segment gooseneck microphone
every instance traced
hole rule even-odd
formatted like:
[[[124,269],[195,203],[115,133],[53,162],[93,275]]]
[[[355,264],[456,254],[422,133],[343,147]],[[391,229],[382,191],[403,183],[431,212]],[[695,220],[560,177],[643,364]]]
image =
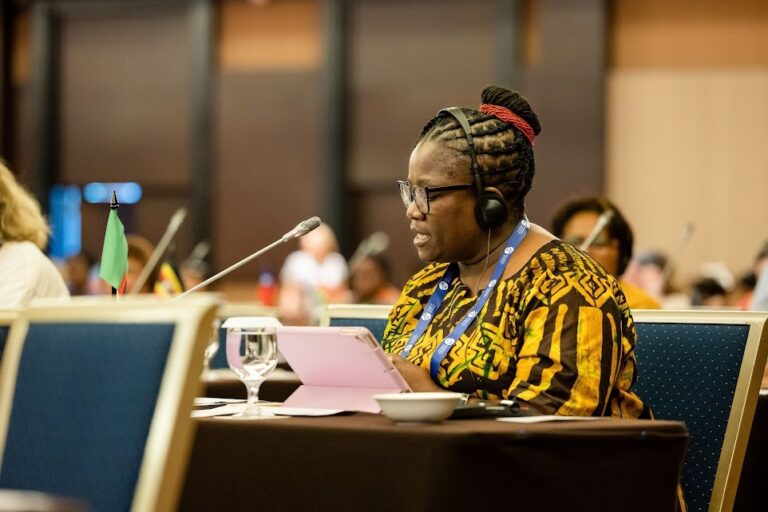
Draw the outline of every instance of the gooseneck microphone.
[[[177,210],[171,218],[165,232],[155,249],[128,293],[131,294],[136,294],[140,292],[152,272],[162,257],[185,218],[187,213],[186,209],[182,207]]]
[[[695,224],[692,222],[687,222],[684,226],[680,236],[677,248],[670,256],[667,260],[662,270],[662,283],[666,284],[670,277],[678,261],[684,250],[692,238],[695,232]]]
[[[254,259],[281,244],[305,235],[320,226],[321,220],[319,217],[315,216],[301,222],[294,228],[290,231],[286,233],[279,239],[234,264],[222,271],[177,296],[174,300],[181,298],[190,293],[198,290],[214,282],[224,276],[237,269]]]
[[[592,244],[597,237],[602,231],[606,226],[614,215],[614,211],[610,209],[603,212],[598,218],[594,227],[589,235],[579,247],[580,251],[586,251]]]

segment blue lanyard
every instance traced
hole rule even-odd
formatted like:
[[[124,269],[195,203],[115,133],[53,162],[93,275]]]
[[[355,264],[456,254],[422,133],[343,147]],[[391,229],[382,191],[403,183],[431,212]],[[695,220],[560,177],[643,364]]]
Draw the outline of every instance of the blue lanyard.
[[[530,224],[526,216],[524,216],[508,239],[502,255],[496,265],[490,281],[474,305],[444,340],[440,344],[433,354],[430,363],[430,373],[433,379],[437,382],[437,375],[441,363],[457,340],[462,336],[478,315],[499,281],[513,252],[517,249],[529,230]],[[444,300],[450,287],[450,284],[458,272],[458,267],[457,263],[451,263],[440,280],[416,326],[400,355],[403,357],[407,357],[417,342],[422,336]]]

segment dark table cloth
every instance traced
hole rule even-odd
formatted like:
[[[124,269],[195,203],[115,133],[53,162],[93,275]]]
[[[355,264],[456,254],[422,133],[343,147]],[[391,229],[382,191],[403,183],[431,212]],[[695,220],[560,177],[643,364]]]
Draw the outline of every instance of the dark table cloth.
[[[669,421],[620,420],[544,423],[523,425],[498,422],[490,419],[455,420],[436,425],[398,426],[381,415],[360,413],[322,418],[294,418],[260,421],[200,419],[180,506],[182,511],[241,510],[294,510],[437,511],[524,510],[655,511],[674,510],[675,495],[688,435],[682,423]]]

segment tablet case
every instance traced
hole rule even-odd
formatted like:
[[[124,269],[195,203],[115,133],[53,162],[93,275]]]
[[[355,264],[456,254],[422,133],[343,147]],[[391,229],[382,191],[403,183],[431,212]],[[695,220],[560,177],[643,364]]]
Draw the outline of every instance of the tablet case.
[[[375,338],[365,327],[279,327],[277,331],[278,349],[303,383],[283,404],[288,407],[336,409],[377,413],[381,410],[373,395],[381,393],[409,392],[410,388],[383,351]]]

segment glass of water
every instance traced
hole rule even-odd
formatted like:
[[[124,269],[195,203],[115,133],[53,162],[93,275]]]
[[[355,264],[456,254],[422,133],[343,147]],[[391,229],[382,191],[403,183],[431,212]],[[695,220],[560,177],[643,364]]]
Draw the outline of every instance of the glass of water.
[[[244,383],[247,389],[247,402],[245,410],[237,416],[255,418],[272,415],[263,410],[259,405],[258,392],[267,375],[274,370],[278,362],[276,327],[247,327],[249,328],[229,329],[227,333],[227,360],[230,367]]]

